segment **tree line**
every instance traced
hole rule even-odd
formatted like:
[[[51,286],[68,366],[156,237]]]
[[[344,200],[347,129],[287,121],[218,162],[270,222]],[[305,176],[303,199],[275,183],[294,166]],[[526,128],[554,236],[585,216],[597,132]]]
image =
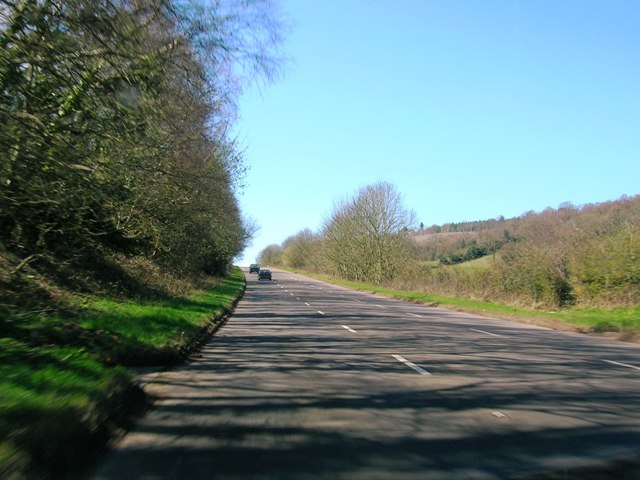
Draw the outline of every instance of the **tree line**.
[[[414,222],[415,214],[404,206],[402,197],[394,185],[386,182],[380,182],[362,187],[353,197],[346,197],[336,201],[330,214],[324,221],[321,231],[316,234],[306,229],[286,239],[282,245],[270,245],[261,252],[258,259],[261,263],[313,270],[332,274],[349,280],[379,282],[392,281],[404,272],[410,257],[410,247],[409,230]]]
[[[89,269],[95,256],[116,252],[145,257],[176,271],[221,274],[244,247],[255,229],[240,213],[236,197],[245,169],[242,152],[228,132],[236,114],[235,100],[246,80],[273,78],[279,71],[278,49],[281,27],[276,7],[268,0],[198,2],[186,0],[0,0],[0,247],[10,261],[4,262],[15,276],[22,268],[76,263]]]
[[[363,188],[353,199],[338,202],[318,234],[306,229],[288,238],[280,245],[272,245],[263,250],[259,258],[262,262],[334,275],[342,278],[383,284],[403,289],[413,289],[435,294],[546,308],[573,306],[631,306],[640,304],[640,195],[603,203],[580,206],[564,203],[556,209],[549,208],[539,213],[530,211],[516,218],[463,223],[461,229],[429,227],[428,231],[414,228],[413,214],[403,206],[398,192],[392,185],[381,183]],[[383,225],[393,226],[386,230]]]

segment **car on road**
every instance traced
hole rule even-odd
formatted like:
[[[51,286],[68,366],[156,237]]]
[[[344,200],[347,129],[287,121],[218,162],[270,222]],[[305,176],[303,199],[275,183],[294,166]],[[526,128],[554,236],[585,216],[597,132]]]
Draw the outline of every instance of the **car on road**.
[[[266,269],[260,269],[258,275],[258,279],[261,280],[272,280],[272,274],[270,270]]]
[[[260,269],[260,265],[258,264],[251,264],[249,268],[249,273],[259,273]]]

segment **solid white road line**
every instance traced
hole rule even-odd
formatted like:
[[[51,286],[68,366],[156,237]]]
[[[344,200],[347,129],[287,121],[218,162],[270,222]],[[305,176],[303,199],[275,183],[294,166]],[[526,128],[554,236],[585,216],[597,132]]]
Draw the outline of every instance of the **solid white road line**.
[[[623,363],[618,362],[609,360],[602,360],[605,362],[612,364],[629,368],[637,370],[640,370],[640,367]]]
[[[502,337],[503,335],[493,333],[482,330],[470,328],[469,330],[480,333],[492,336],[498,337]]]
[[[407,360],[403,357],[399,355],[392,355],[393,358],[411,368],[417,372],[423,375],[430,375],[432,374],[417,365]]]
[[[352,333],[359,333],[350,327],[345,325],[341,325],[342,327],[343,328]]]

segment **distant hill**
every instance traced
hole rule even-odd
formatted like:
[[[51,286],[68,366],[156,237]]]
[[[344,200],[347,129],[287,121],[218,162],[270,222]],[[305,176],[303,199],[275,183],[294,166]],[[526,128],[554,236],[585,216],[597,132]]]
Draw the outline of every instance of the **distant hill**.
[[[565,202],[556,209],[548,208],[541,212],[528,211],[519,216],[506,219],[502,216],[491,219],[434,225],[413,231],[410,235],[420,259],[432,261],[438,260],[445,264],[453,264],[471,260],[496,252],[507,244],[522,240],[544,243],[553,240],[549,235],[552,230],[560,234],[565,230],[577,230],[588,236],[591,228],[592,235],[599,235],[609,230],[616,225],[635,224],[640,220],[640,194],[632,197],[624,196],[618,200],[578,206]],[[543,235],[541,231],[546,231],[548,235]]]
[[[520,216],[508,219],[502,218],[431,226],[411,233],[415,261],[430,268],[418,276],[417,281],[434,291],[462,296],[480,296],[516,303],[528,302],[559,306],[575,303],[594,305],[632,305],[640,303],[640,195],[607,202],[577,206],[565,202],[556,209],[548,208],[541,212],[527,212]],[[472,261],[490,255],[500,260],[488,263],[486,269],[461,269],[433,274],[434,265],[447,266]]]

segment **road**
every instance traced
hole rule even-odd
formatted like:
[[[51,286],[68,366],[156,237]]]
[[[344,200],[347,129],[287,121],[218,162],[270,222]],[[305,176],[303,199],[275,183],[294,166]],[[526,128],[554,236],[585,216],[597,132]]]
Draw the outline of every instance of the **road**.
[[[146,389],[158,397],[157,404],[107,457],[94,473],[93,480],[154,479],[402,479],[639,478],[640,470],[611,466],[611,462],[640,454],[640,345],[556,331],[393,300],[353,291],[277,270],[272,281],[260,281],[248,274],[246,294],[231,319],[206,345],[195,360],[183,366],[146,377]]]

